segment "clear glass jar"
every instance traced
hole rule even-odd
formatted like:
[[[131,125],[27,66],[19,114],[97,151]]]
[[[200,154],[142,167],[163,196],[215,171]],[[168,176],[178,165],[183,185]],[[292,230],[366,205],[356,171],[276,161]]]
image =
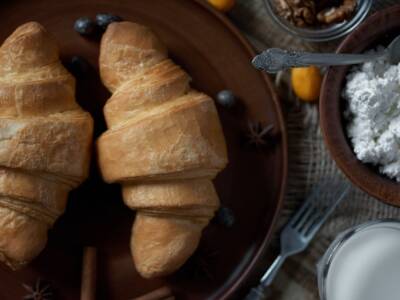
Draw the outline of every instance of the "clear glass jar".
[[[315,42],[320,42],[332,40],[340,38],[349,33],[363,21],[367,15],[371,7],[373,0],[357,0],[357,6],[356,11],[351,19],[340,23],[334,24],[330,26],[322,28],[305,28],[297,27],[278,15],[276,11],[275,4],[275,0],[264,0],[266,7],[268,13],[278,26],[285,30],[287,32],[297,37],[299,37],[305,40]]]
[[[386,228],[398,230],[400,231],[400,221],[389,219],[383,220],[371,221],[352,228],[338,235],[338,236],[332,243],[321,259],[318,263],[317,268],[318,285],[320,297],[321,300],[330,300],[327,296],[327,281],[331,265],[340,249],[351,239],[359,234],[359,233],[364,232],[372,228]]]

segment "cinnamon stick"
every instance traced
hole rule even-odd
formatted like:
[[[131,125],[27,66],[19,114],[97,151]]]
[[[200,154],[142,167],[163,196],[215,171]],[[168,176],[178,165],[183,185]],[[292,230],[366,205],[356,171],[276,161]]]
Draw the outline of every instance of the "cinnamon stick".
[[[135,298],[131,300],[157,300],[174,299],[172,292],[170,288],[166,286],[160,288],[146,294]]]
[[[96,248],[92,247],[85,247],[83,251],[82,275],[81,284],[81,300],[95,300],[96,294],[96,288],[97,256],[97,252]]]

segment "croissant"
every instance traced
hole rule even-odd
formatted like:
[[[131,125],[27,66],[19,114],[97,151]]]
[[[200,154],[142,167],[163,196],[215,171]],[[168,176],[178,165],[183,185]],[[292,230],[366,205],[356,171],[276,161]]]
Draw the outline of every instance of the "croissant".
[[[66,204],[68,192],[84,180],[88,174],[93,126],[93,121],[89,114],[81,109],[75,101],[75,80],[60,63],[57,45],[53,37],[38,23],[30,22],[19,27],[5,40],[0,49],[0,260],[14,270],[28,263],[42,251],[47,241],[47,231],[64,211]]]
[[[128,22],[112,23],[102,37],[100,55],[100,72],[103,83],[113,94],[104,107],[105,118],[109,129],[101,135],[97,142],[99,164],[104,180],[109,183],[118,182],[122,184],[123,198],[126,205],[137,211],[131,238],[131,251],[136,268],[143,277],[148,278],[163,276],[175,271],[188,259],[198,246],[203,228],[209,223],[219,205],[219,200],[211,180],[227,165],[227,155],[225,142],[218,116],[213,100],[206,95],[190,88],[188,75],[168,58],[166,46],[147,28],[141,25]]]

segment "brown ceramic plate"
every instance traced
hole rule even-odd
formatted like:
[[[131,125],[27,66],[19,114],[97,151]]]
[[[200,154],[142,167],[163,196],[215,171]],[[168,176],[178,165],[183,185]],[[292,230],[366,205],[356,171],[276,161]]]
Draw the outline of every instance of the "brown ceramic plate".
[[[73,31],[74,20],[81,16],[94,17],[97,12],[110,12],[120,15],[126,20],[143,23],[152,27],[169,47],[171,56],[191,74],[195,87],[213,96],[221,89],[232,89],[241,100],[244,109],[230,110],[219,108],[220,115],[228,145],[230,165],[215,180],[222,203],[232,209],[236,217],[234,226],[228,229],[214,222],[206,229],[198,252],[177,274],[162,280],[143,280],[136,272],[130,256],[129,246],[130,232],[135,213],[123,205],[119,185],[105,185],[99,177],[95,162],[89,180],[71,194],[65,215],[61,217],[49,235],[48,248],[26,269],[15,273],[0,267],[0,300],[19,300],[25,293],[21,283],[31,283],[39,277],[51,280],[58,293],[58,299],[79,299],[82,249],[86,244],[98,247],[99,257],[97,299],[130,299],[165,284],[170,285],[178,299],[231,299],[234,292],[243,285],[268,243],[283,197],[287,163],[285,130],[277,98],[269,79],[252,68],[250,61],[254,53],[246,42],[228,20],[201,2],[189,0],[133,0],[37,0],[33,1],[11,0],[0,2],[0,40],[4,40],[16,27],[30,20],[40,21],[59,40],[63,61],[67,62],[74,54],[88,59],[92,69],[78,81],[77,101],[95,117],[96,137],[105,130],[102,107],[109,95],[99,80],[97,66],[99,42],[81,37]],[[268,146],[258,149],[246,146],[242,138],[247,126],[247,120],[255,121],[274,125],[273,139]]]
[[[326,144],[336,162],[341,169],[354,184],[373,196],[389,204],[400,206],[400,184],[379,173],[377,169],[358,160],[353,152],[352,147],[346,136],[345,129],[346,124],[343,118],[343,112],[345,109],[345,102],[340,96],[346,81],[346,75],[350,67],[334,67],[329,70],[325,77],[321,93],[320,111],[321,119],[321,125]],[[388,45],[393,38],[400,34],[400,4],[375,13],[367,19],[353,32],[342,42],[338,49],[338,52],[345,53],[359,53],[375,47],[379,45]]]

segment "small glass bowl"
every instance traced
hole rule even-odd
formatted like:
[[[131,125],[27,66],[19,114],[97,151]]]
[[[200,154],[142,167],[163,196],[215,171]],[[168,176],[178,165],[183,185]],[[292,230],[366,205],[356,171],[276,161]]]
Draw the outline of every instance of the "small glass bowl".
[[[331,264],[334,260],[335,256],[344,244],[349,240],[356,235],[361,232],[369,229],[372,227],[380,227],[378,228],[386,227],[393,228],[400,231],[400,224],[399,220],[391,219],[385,219],[383,220],[379,220],[367,222],[349,229],[339,234],[329,247],[317,265],[317,274],[319,294],[321,300],[328,300],[326,293],[326,282]]]
[[[363,21],[367,15],[374,0],[358,0],[357,3],[356,11],[351,19],[322,28],[305,28],[297,27],[277,14],[275,7],[275,0],[264,0],[266,7],[268,13],[279,26],[287,32],[297,37],[299,37],[307,41],[320,42],[328,41],[337,39],[349,33]]]

